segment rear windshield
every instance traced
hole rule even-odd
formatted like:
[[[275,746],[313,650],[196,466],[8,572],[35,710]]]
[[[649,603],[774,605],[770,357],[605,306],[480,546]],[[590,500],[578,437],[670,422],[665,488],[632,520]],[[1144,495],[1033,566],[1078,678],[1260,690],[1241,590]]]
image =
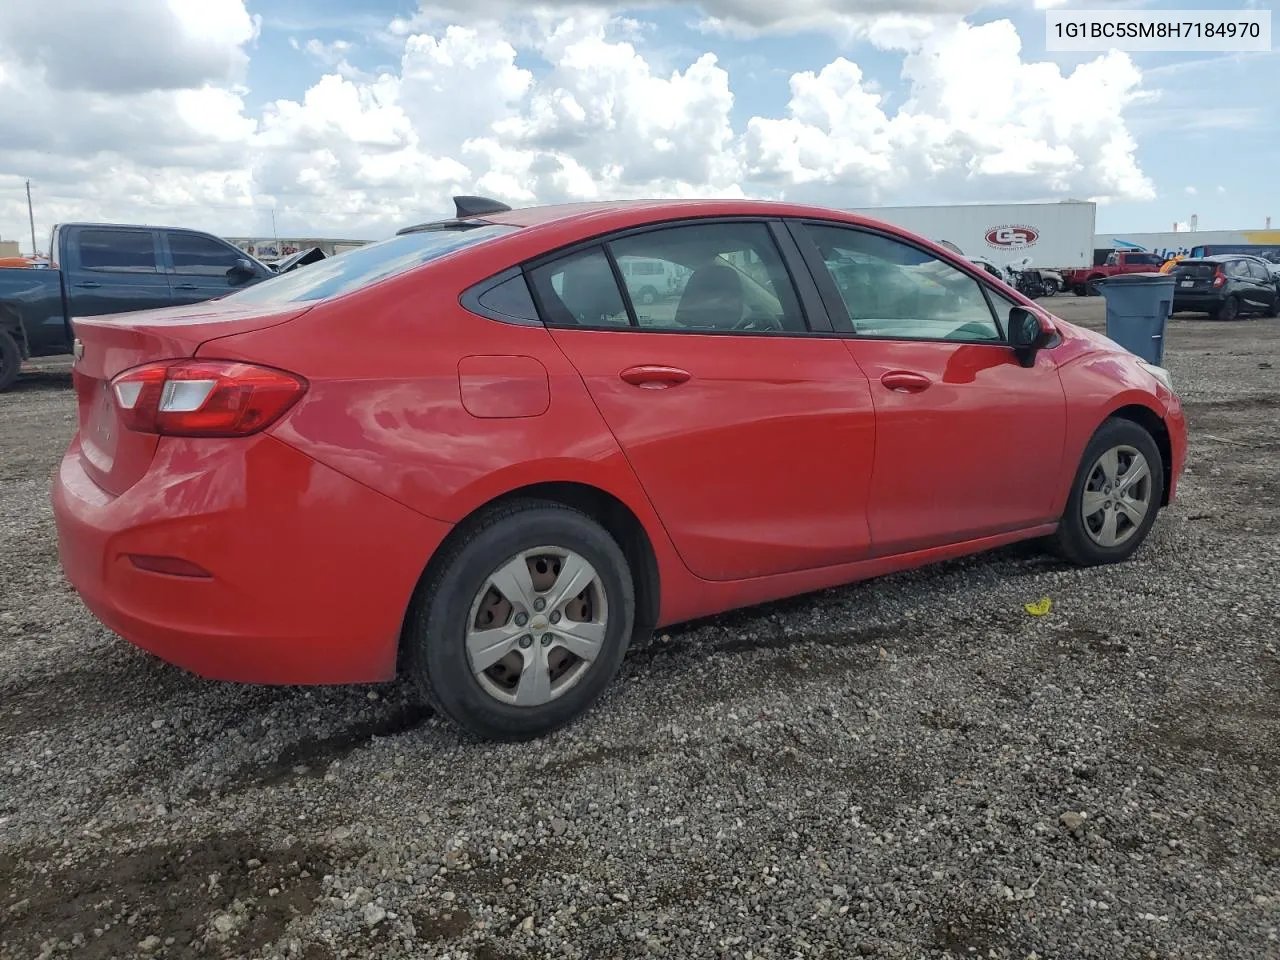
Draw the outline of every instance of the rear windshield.
[[[1176,277],[1191,279],[1211,278],[1216,272],[1219,264],[1213,262],[1202,262],[1182,261],[1173,268],[1173,272]]]
[[[341,295],[416,267],[461,249],[520,229],[509,225],[489,224],[473,228],[428,230],[398,236],[357,248],[245,288],[223,299],[239,303],[268,305],[321,300]]]

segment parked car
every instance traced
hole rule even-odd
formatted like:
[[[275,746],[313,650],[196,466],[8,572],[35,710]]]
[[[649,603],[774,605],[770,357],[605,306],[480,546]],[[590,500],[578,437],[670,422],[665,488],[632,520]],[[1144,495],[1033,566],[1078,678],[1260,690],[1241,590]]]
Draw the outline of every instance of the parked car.
[[[1099,296],[1097,281],[1107,277],[1134,272],[1158,272],[1166,259],[1158,254],[1143,252],[1117,252],[1110,253],[1104,264],[1082,269],[1069,269],[1062,272],[1062,281],[1065,289],[1069,289],[1078,296]]]
[[[1235,255],[1216,255],[1197,259],[1185,258],[1173,268],[1174,288],[1173,312],[1193,312],[1206,313],[1215,319],[1230,321],[1251,313],[1275,318],[1280,312],[1280,288],[1264,262],[1258,258]]]
[[[1119,563],[1135,552],[1176,491],[1186,449],[1186,421],[1168,375],[1099,335],[1056,318],[947,249],[882,223],[826,208],[743,200],[626,202],[517,209],[464,197],[455,218],[406,228],[393,237],[203,304],[77,321],[78,425],[51,489],[62,567],[86,604],[109,627],[139,646],[204,677],[271,684],[374,683],[407,671],[428,701],[478,736],[507,740],[538,736],[581,715],[615,677],[629,644],[657,627],[1040,537],[1078,565]],[[615,269],[620,258],[663,260],[690,272],[674,311],[656,313],[637,303]]]
[[[211,299],[274,275],[272,270],[227,242],[206,233],[185,229],[109,224],[69,223],[53,227],[51,242],[51,262],[48,266],[0,270],[0,392],[11,387],[25,358],[71,354],[74,340],[72,317],[107,315]]]

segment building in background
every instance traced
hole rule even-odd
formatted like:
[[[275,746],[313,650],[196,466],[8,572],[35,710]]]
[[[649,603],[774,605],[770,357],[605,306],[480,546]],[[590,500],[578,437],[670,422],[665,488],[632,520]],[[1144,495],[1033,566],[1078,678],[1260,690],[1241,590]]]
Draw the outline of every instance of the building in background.
[[[268,261],[280,259],[311,248],[318,248],[328,257],[365,245],[368,241],[343,239],[226,237],[226,240],[257,259]]]
[[[0,258],[16,258],[20,256],[18,241],[0,240]]]
[[[1194,230],[1171,232],[1141,233],[1098,233],[1095,240],[1097,255],[1104,258],[1111,252],[1132,250],[1156,253],[1167,258],[1190,255],[1194,248],[1200,246],[1280,246],[1280,229],[1260,230]]]

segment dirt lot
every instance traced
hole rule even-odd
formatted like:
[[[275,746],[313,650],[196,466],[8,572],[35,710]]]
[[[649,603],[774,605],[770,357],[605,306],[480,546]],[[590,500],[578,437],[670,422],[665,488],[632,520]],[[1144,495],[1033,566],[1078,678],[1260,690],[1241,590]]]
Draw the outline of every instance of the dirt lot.
[[[1194,438],[1182,494],[1135,560],[1118,568],[1080,572],[1023,547],[740,613],[668,632],[630,656],[619,685],[584,721],[542,743],[500,747],[469,742],[419,708],[404,686],[325,690],[243,688],[199,681],[141,654],[96,625],[60,577],[46,488],[75,420],[65,363],[43,364],[0,400],[0,956],[397,958],[805,957],[1214,958],[1280,957],[1280,322],[1174,319],[1166,361],[1187,404]],[[1098,326],[1100,301],[1058,298],[1050,306]],[[1025,602],[1053,598],[1049,616],[1029,617]]]

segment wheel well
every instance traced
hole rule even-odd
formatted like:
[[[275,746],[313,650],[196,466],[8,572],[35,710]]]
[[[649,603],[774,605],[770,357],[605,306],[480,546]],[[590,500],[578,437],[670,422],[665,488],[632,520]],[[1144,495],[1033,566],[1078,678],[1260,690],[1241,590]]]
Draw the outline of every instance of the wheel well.
[[[404,652],[403,633],[422,600],[422,586],[430,581],[438,562],[455,540],[464,537],[481,515],[502,504],[515,499],[539,499],[557,503],[580,510],[602,525],[623,551],[631,570],[636,599],[636,635],[652,630],[657,623],[660,610],[660,583],[656,556],[647,533],[638,518],[621,500],[598,488],[576,482],[549,482],[530,485],[509,491],[477,507],[459,521],[436,550],[423,573],[405,616],[400,653]]]
[[[1167,428],[1162,418],[1148,407],[1135,404],[1120,408],[1112,413],[1111,417],[1129,420],[1141,427],[1152,436],[1160,453],[1163,469],[1164,482],[1161,497],[1161,506],[1169,506],[1169,480],[1173,469],[1171,443]]]
[[[4,304],[0,304],[0,329],[13,334],[25,356],[27,349],[25,330],[18,312],[11,306]]]

